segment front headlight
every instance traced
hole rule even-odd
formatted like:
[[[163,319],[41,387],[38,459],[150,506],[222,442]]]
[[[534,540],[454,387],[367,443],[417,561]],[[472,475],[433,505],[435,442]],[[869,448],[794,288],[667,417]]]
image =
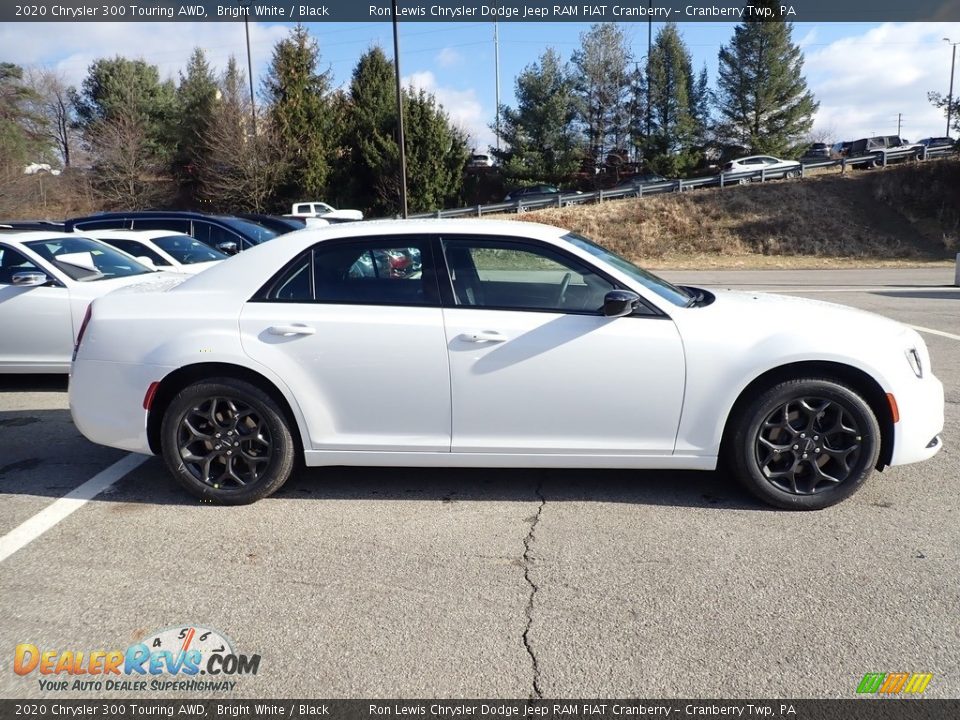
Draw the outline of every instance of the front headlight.
[[[918,351],[914,346],[905,351],[905,354],[908,362],[915,375],[919,378],[923,378],[923,365]]]

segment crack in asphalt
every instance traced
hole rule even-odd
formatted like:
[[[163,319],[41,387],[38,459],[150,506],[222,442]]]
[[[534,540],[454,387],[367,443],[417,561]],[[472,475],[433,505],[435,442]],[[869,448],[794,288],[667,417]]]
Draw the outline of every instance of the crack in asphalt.
[[[524,540],[523,565],[525,582],[531,587],[525,611],[527,622],[522,637],[524,646],[531,660],[533,675],[531,699],[542,699],[543,695],[540,686],[540,670],[538,660],[530,641],[529,636],[533,621],[534,599],[539,587],[530,576],[531,562],[531,545],[546,502],[542,491],[543,483],[542,477],[537,483],[535,493],[540,502],[535,516],[533,516],[529,531]]]

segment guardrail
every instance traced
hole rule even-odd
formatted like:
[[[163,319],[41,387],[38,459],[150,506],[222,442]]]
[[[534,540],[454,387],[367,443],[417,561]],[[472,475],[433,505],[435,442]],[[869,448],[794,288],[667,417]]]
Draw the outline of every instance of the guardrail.
[[[948,157],[958,152],[952,147],[930,149],[923,147],[907,147],[873,151],[860,157],[802,163],[797,167],[722,174],[701,178],[683,179],[641,184],[632,187],[581,193],[563,193],[548,197],[441,210],[428,213],[410,215],[411,218],[457,218],[509,212],[520,212],[580,204],[601,203],[607,200],[634,198],[708,187],[723,187],[785,178],[792,173],[798,173],[801,179],[807,170],[840,166],[842,172],[848,167],[881,167],[900,160],[924,160]]]

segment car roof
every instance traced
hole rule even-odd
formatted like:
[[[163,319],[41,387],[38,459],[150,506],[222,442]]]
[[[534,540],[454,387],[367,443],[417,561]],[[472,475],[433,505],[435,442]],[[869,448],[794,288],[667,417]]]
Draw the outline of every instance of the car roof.
[[[176,236],[191,237],[185,233],[176,231],[160,230],[137,230],[115,229],[84,229],[82,234],[97,238],[112,239],[151,240],[162,237]]]

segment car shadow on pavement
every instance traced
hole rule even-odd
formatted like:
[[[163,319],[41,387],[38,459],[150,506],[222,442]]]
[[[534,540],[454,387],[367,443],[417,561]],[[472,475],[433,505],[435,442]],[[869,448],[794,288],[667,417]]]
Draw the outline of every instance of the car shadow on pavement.
[[[870,294],[887,297],[917,299],[950,300],[956,300],[960,299],[960,289],[954,291],[934,290],[930,291],[922,290],[897,290],[872,291]]]

